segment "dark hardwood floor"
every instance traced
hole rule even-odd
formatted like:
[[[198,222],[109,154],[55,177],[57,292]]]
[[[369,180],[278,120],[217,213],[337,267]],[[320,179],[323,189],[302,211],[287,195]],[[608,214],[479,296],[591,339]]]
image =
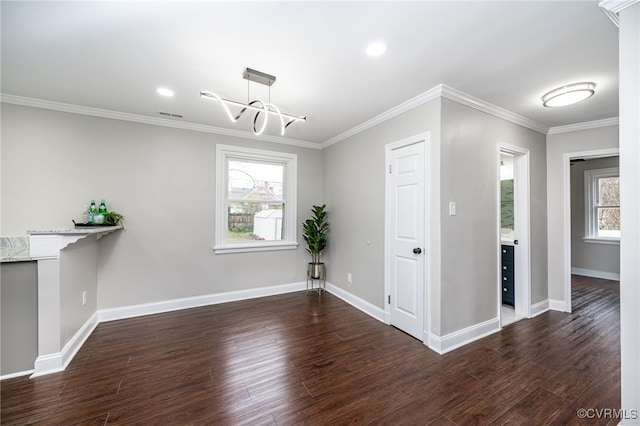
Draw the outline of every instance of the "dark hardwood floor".
[[[286,425],[299,424],[322,425],[355,424],[397,425],[508,424],[515,425],[618,424],[614,418],[582,419],[577,416],[578,409],[620,409],[619,291],[617,282],[574,276],[573,291],[573,314],[550,312],[509,325],[500,332],[441,356],[402,332],[375,320],[331,295],[300,292],[100,324],[64,372],[32,379],[24,377],[1,381],[1,425],[108,425],[112,424],[177,425]]]

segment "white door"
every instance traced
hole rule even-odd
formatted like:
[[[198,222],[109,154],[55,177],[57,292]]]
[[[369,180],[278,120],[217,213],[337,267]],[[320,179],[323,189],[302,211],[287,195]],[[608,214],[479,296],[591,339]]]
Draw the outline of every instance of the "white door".
[[[387,185],[389,208],[389,257],[390,301],[390,324],[423,341],[424,319],[425,253],[425,142],[420,142],[392,150],[390,156]]]

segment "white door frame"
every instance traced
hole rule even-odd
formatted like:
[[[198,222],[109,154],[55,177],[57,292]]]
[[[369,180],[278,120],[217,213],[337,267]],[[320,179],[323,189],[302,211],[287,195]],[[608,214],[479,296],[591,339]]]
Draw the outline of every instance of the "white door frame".
[[[431,262],[431,251],[429,241],[427,237],[430,235],[430,214],[429,209],[431,193],[428,186],[430,167],[431,168],[429,151],[430,147],[430,132],[425,132],[385,145],[385,225],[384,256],[384,319],[386,324],[390,325],[391,317],[389,299],[391,292],[390,264],[392,255],[391,250],[391,225],[390,220],[392,207],[390,203],[390,182],[388,170],[391,159],[392,151],[403,147],[419,143],[424,143],[425,161],[424,186],[426,194],[424,198],[425,202],[424,251],[425,258],[424,267],[424,297],[422,303],[424,303],[423,310],[423,336],[422,341],[427,345],[429,341],[430,321],[430,279],[429,274]]]
[[[500,152],[512,154],[514,158],[514,213],[515,235],[518,242],[514,263],[515,275],[514,279],[515,305],[516,318],[531,318],[531,272],[530,185],[530,153],[528,149],[508,144],[499,144],[497,152],[497,163],[499,177]],[[502,304],[502,269],[500,256],[498,256],[498,314],[502,326],[501,308]],[[501,247],[500,233],[501,223],[501,215],[497,216],[497,232],[498,248]],[[498,181],[497,190],[498,213],[501,209],[501,200],[500,185]]]
[[[564,265],[564,312],[572,312],[571,281],[571,204],[570,179],[570,161],[577,158],[586,159],[591,158],[591,159],[607,157],[619,155],[619,148],[608,148],[604,149],[564,153],[563,160],[563,225]]]

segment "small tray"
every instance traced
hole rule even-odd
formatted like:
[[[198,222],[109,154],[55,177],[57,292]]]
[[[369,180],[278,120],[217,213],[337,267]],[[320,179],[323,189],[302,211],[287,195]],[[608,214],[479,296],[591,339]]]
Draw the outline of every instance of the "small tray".
[[[102,227],[115,226],[110,224],[106,224],[86,223],[77,223],[73,220],[71,221],[74,223],[75,227]]]

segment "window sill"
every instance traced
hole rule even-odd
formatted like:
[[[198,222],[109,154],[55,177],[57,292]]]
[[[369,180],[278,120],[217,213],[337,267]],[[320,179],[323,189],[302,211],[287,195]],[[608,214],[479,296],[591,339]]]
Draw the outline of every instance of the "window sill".
[[[240,243],[215,246],[213,248],[215,254],[242,253],[247,252],[273,251],[282,250],[296,250],[299,244],[296,242],[281,241],[279,242],[251,243]]]
[[[618,238],[601,238],[586,237],[582,239],[585,243],[594,244],[616,245],[620,245],[620,239]]]

